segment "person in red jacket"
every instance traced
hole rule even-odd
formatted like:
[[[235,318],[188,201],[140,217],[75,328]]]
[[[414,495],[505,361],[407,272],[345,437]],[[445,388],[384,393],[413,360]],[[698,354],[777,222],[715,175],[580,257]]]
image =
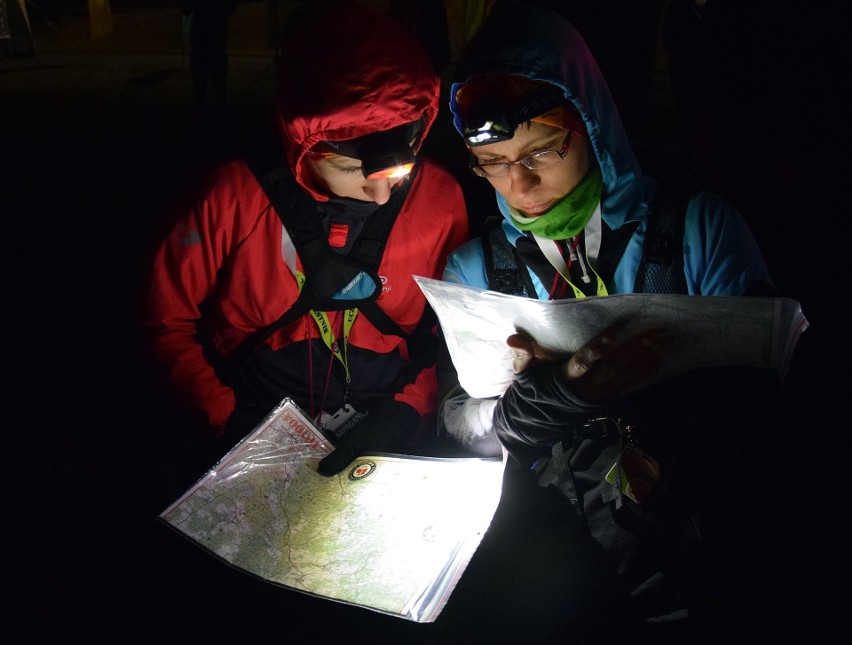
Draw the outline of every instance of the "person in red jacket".
[[[283,35],[276,116],[284,149],[279,172],[254,174],[247,159],[229,161],[212,172],[193,205],[184,212],[156,251],[143,317],[156,363],[164,368],[171,384],[200,411],[214,441],[229,448],[287,396],[338,438],[336,450],[322,461],[318,470],[327,476],[341,472],[360,452],[405,450],[436,406],[434,317],[412,275],[439,278],[448,254],[468,238],[468,223],[462,190],[448,171],[418,153],[439,111],[440,80],[423,49],[403,26],[354,2],[326,2],[307,5]],[[257,176],[277,176],[286,206],[275,209]],[[392,223],[388,232],[375,232],[377,217]],[[379,248],[377,268],[364,259]]]

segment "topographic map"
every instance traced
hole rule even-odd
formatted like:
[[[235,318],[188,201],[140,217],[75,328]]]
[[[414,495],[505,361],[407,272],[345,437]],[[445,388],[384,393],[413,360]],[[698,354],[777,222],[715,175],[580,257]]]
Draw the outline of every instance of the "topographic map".
[[[295,405],[286,400],[256,429],[160,516],[167,524],[232,565],[274,583],[419,622],[431,622],[437,617],[488,527],[500,497],[503,463],[492,459],[443,459],[385,455],[360,457],[339,475],[327,478],[315,473],[316,462],[332,448]]]

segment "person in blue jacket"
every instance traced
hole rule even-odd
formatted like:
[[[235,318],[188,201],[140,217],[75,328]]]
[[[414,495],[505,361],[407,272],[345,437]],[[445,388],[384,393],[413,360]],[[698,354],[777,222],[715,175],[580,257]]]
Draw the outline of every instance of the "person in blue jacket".
[[[606,82],[580,33],[557,12],[523,2],[498,2],[460,63],[449,96],[454,125],[471,151],[470,170],[494,187],[503,233],[527,269],[534,293],[525,294],[542,300],[634,293],[650,211],[654,206],[658,182],[643,174],[626,134]],[[717,194],[696,190],[689,200],[684,222],[683,259],[686,288],[689,295],[775,295],[772,282],[760,250],[748,226],[734,206]],[[445,381],[441,423],[446,432],[468,449],[493,455],[499,454],[499,445],[489,427],[496,400],[471,400],[456,388],[448,395]],[[482,238],[473,238],[450,255],[442,277],[448,281],[484,289],[489,288]]]
[[[746,418],[768,414],[772,404],[759,404],[765,375],[705,371],[631,395],[631,388],[666,350],[664,331],[652,331],[624,339],[616,327],[606,330],[572,356],[552,357],[523,333],[508,338],[519,376],[499,398],[473,399],[462,388],[446,352],[439,373],[439,429],[462,454],[508,455],[503,510],[514,503],[516,516],[494,521],[540,542],[545,532],[533,529],[536,503],[512,496],[533,480],[540,490],[558,490],[565,497],[549,509],[563,508],[566,496],[635,598],[664,575],[701,587],[688,553],[686,525],[698,526],[692,502],[708,517],[732,516],[747,505],[732,510],[729,505],[745,472],[732,453],[744,453],[749,442],[740,439]],[[595,297],[636,292],[645,236],[661,184],[642,173],[603,75],[579,32],[558,13],[533,3],[498,1],[466,50],[449,92],[453,122],[470,152],[470,170],[493,186],[501,220],[497,234],[505,236],[526,278],[523,295],[544,300]],[[706,296],[777,296],[756,240],[737,208],[718,195],[695,189],[686,204],[682,250],[685,285],[679,293]],[[476,288],[502,290],[489,282],[485,245],[496,253],[488,235],[468,241],[450,255],[442,279]],[[720,597],[681,598],[672,605],[662,602],[649,611],[671,616],[715,604]],[[569,581],[574,573],[561,574],[558,564],[546,565],[540,575]],[[718,541],[721,550],[741,538],[736,527]],[[622,493],[623,478],[630,484],[632,496]],[[669,503],[675,493],[690,503]],[[770,376],[766,396],[775,395]],[[692,404],[696,392],[707,399]]]

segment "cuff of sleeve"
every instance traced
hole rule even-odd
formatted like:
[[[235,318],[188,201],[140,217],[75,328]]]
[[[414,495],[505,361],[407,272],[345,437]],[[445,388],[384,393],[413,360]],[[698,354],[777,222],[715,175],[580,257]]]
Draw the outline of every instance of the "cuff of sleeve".
[[[222,433],[236,406],[236,400],[233,392],[229,389],[224,395],[207,402],[204,408],[209,426],[218,434]]]

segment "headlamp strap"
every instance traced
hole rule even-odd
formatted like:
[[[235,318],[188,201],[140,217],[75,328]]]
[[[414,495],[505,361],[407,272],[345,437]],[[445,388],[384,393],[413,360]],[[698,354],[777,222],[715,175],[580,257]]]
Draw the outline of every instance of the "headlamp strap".
[[[525,98],[522,103],[507,113],[507,119],[512,126],[512,135],[517,126],[533,119],[533,118],[546,113],[564,104],[565,100],[564,95],[555,89],[554,90],[541,93]]]
[[[464,136],[469,145],[476,146],[513,138],[516,128],[520,125],[565,104],[565,96],[556,87],[521,97],[518,101],[512,104],[500,106],[486,103],[463,117],[464,127]]]

